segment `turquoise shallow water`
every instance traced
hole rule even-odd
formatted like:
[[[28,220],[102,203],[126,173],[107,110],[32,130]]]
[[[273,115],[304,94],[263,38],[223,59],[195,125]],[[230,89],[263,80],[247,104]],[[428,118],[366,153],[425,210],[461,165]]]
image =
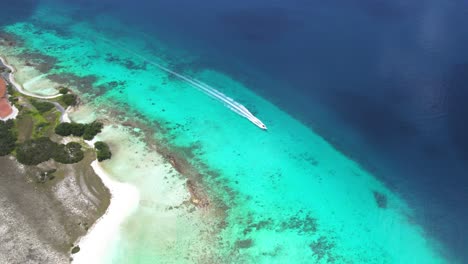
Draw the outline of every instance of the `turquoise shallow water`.
[[[195,155],[188,160],[205,175],[204,182],[213,195],[227,206],[224,228],[215,236],[217,243],[207,253],[224,263],[422,263],[450,263],[441,255],[443,250],[437,242],[426,236],[424,230],[412,221],[412,211],[403,200],[357,164],[335,149],[319,135],[264,99],[258,96],[238,81],[214,69],[202,69],[191,67],[194,59],[184,51],[172,50],[149,36],[131,31],[110,18],[102,17],[92,25],[85,22],[76,23],[64,14],[43,6],[31,20],[7,26],[5,30],[24,39],[24,49],[2,51],[13,57],[24,51],[44,54],[59,59],[50,73],[71,73],[80,77],[94,76],[92,89],[79,90],[85,99],[100,107],[131,110],[140,115],[151,125],[155,120],[164,127],[165,133],[156,133],[155,137],[175,147],[192,149]],[[143,237],[129,226],[121,232],[127,239],[120,242],[112,253],[113,263],[172,263],[176,256],[157,252],[149,241],[161,239],[157,237]],[[158,63],[209,84],[244,104],[268,126],[268,132],[263,132],[251,123],[182,80],[168,74],[150,63]],[[185,241],[178,244],[173,254],[181,254],[190,248]],[[376,192],[387,198],[386,208],[378,207]],[[140,210],[128,222],[135,222],[147,212]],[[134,179],[130,176],[119,180],[131,183]],[[64,16],[50,16],[51,12]]]

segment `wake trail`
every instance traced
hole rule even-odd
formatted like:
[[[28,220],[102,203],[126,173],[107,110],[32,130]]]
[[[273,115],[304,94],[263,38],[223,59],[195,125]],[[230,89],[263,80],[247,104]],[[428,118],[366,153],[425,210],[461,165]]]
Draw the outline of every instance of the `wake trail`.
[[[172,70],[160,64],[153,61],[149,60],[145,57],[124,46],[116,44],[102,37],[94,37],[103,41],[109,45],[119,49],[123,50],[132,55],[166,72],[177,77],[182,80],[190,84],[194,87],[201,91],[212,98],[224,104],[228,108],[232,111],[241,116],[247,119],[256,125],[260,128],[266,130],[266,126],[256,117],[244,106],[230,97],[224,94],[213,87],[203,82],[187,76]]]

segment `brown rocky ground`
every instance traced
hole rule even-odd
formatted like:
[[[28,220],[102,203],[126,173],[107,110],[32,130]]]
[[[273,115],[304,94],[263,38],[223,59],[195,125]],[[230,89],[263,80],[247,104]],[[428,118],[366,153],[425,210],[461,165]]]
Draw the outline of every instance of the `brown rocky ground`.
[[[0,263],[70,263],[70,251],[73,245],[79,237],[85,235],[88,229],[99,217],[103,215],[110,202],[110,194],[90,166],[91,161],[95,159],[93,151],[88,150],[84,160],[76,164],[66,165],[48,162],[35,166],[22,166],[12,156],[0,157]],[[52,170],[57,169],[54,173],[44,176],[44,172]]]

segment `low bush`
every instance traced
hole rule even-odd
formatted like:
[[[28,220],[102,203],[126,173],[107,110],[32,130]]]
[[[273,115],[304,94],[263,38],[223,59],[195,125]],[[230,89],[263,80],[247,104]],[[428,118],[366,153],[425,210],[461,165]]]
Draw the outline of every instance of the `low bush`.
[[[97,158],[99,162],[109,159],[112,157],[112,154],[107,144],[101,141],[97,141],[94,145],[97,151]]]
[[[44,113],[50,110],[55,107],[52,103],[46,102],[42,102],[34,100],[31,100],[32,105],[41,113]]]
[[[69,89],[67,88],[62,87],[61,89],[60,87],[59,93],[63,94],[64,95],[68,93],[69,91]]]
[[[58,148],[57,149],[53,157],[55,161],[65,164],[69,164],[76,163],[80,161],[84,158],[84,154],[79,143],[75,142],[71,142],[65,145],[62,145]]]
[[[98,122],[93,122],[90,124],[85,125],[85,130],[83,135],[83,139],[87,140],[91,140],[98,134],[102,131],[103,125],[102,123]]]
[[[85,129],[85,125],[76,123],[60,123],[55,129],[55,133],[62,136],[69,136],[71,135],[79,137],[83,136]]]
[[[19,162],[26,165],[36,165],[43,162],[50,160],[53,156],[58,147],[58,144],[52,141],[48,137],[43,137],[33,140],[28,140],[18,146],[16,150],[18,163]]]
[[[55,133],[62,136],[69,136],[71,135],[79,137],[83,137],[83,139],[87,140],[91,140],[99,133],[100,133],[103,127],[103,124],[99,122],[93,122],[89,124],[67,123],[62,123],[58,125],[55,129]]]
[[[15,92],[15,91],[12,85],[11,84],[7,84],[7,90],[9,95],[13,95]]]
[[[76,105],[77,98],[76,95],[72,94],[65,94],[62,96],[62,100],[64,104],[68,106],[72,106]]]
[[[11,130],[14,126],[14,122],[13,120],[12,120],[5,121],[0,121],[0,156],[2,156],[9,155],[15,148],[17,139],[16,136]]]
[[[27,165],[36,165],[43,162],[53,159],[58,162],[68,164],[75,163],[80,161],[84,158],[84,154],[79,143],[73,142],[67,144],[67,145],[55,143],[46,137],[42,137],[37,139],[29,140],[19,145],[16,150],[17,154],[17,160],[21,163]]]

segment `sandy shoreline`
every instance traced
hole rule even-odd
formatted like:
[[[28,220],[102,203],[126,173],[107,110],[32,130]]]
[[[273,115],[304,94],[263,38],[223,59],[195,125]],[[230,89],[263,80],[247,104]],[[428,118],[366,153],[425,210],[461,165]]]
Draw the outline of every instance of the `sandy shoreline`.
[[[22,85],[15,81],[14,72],[15,74],[16,70],[13,66],[8,64],[6,59],[2,56],[0,56],[0,60],[4,66],[5,65],[10,71],[10,72],[8,76],[10,81],[17,90],[18,91],[23,94],[28,96],[35,97],[41,99],[53,99],[62,96],[60,93],[54,95],[46,96],[36,95],[38,94],[31,93],[25,90]]]
[[[116,235],[120,225],[137,207],[139,199],[139,194],[137,189],[131,185],[113,181],[110,176],[106,173],[97,160],[91,164],[91,165],[96,174],[100,177],[104,184],[111,191],[111,202],[105,214],[100,218],[96,222],[89,231],[88,234],[83,237],[76,243],[80,248],[80,252],[73,255],[73,263],[81,263],[85,264],[96,263],[103,263],[105,259],[105,255],[113,244],[111,243],[117,239]]]
[[[115,241],[117,232],[120,225],[125,219],[129,215],[136,209],[139,199],[139,195],[138,191],[134,186],[112,180],[108,173],[103,169],[97,160],[91,162],[91,167],[111,193],[111,199],[110,204],[105,213],[95,222],[86,235],[80,238],[76,243],[80,248],[80,252],[72,255],[74,263],[101,263],[104,258],[105,254],[113,241]],[[0,60],[6,67],[10,69],[9,80],[12,83],[16,90],[25,95],[41,99],[53,99],[61,96],[61,94],[46,96],[42,96],[28,92],[19,83],[15,81],[14,74],[17,70],[11,65],[9,65],[4,57],[0,56]],[[72,109],[67,107],[62,113],[61,122],[71,122],[68,114]],[[18,109],[13,106],[13,113],[5,119],[15,118],[18,113]],[[94,148],[94,141],[85,141],[92,148]]]

